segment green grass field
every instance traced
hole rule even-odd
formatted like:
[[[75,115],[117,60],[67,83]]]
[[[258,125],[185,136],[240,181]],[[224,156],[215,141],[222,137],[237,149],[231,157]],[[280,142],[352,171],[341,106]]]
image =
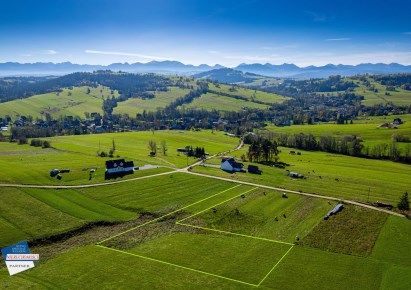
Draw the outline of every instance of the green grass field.
[[[407,106],[411,104],[411,91],[404,90],[398,87],[393,91],[387,91],[387,86],[381,84],[368,77],[367,79],[372,87],[372,89],[365,86],[363,82],[346,76],[345,81],[353,82],[358,86],[353,90],[356,95],[364,96],[364,100],[362,102],[363,105],[370,106],[381,104],[386,104],[390,102],[398,106]],[[344,93],[344,91],[337,92],[324,92],[331,95],[336,95],[340,93]],[[375,88],[378,91],[374,91]],[[387,92],[390,95],[386,95]]]
[[[330,123],[324,123],[312,125],[295,125],[286,127],[266,126],[267,130],[271,132],[278,133],[297,134],[301,133],[308,134],[310,133],[317,137],[326,135],[333,136],[337,138],[341,138],[347,135],[355,135],[360,137],[364,140],[363,145],[372,147],[373,145],[385,143],[387,144],[391,144],[393,134],[402,134],[411,137],[411,114],[406,114],[404,115],[394,115],[385,117],[370,117],[354,120],[354,124],[346,124],[342,125]],[[396,129],[376,128],[383,123],[391,123],[397,117],[401,119],[404,123]],[[401,143],[397,143],[398,146],[404,147],[408,144]]]
[[[228,111],[239,111],[246,107],[248,108],[265,109],[267,108],[267,105],[260,104],[249,101],[242,100],[210,93],[206,93],[199,98],[194,99],[190,104],[185,104],[184,107],[187,108],[191,108],[204,109],[209,111],[213,110]]]
[[[142,171],[135,171],[134,175],[129,175],[123,178],[130,178],[168,171],[168,167],[180,168],[194,162],[195,158],[188,158],[184,155],[177,152],[177,148],[183,148],[188,145],[204,147],[207,153],[211,154],[236,148],[239,139],[226,136],[221,132],[203,131],[199,132],[187,131],[155,131],[154,133],[150,132],[123,133],[109,134],[70,136],[65,136],[49,138],[54,148],[44,149],[27,145],[22,145],[0,142],[0,168],[5,169],[0,171],[0,183],[46,184],[87,184],[104,182],[105,162],[108,158],[97,157],[97,150],[108,152],[114,139],[116,147],[115,156],[134,161],[135,166],[141,166],[147,164],[165,166],[161,168]],[[49,171],[55,168],[60,169],[70,169],[70,173],[63,174],[63,179],[60,181],[49,176]],[[149,157],[148,140],[157,141],[158,153],[156,157]],[[166,156],[161,151],[161,142],[166,140],[167,149]],[[89,168],[97,168],[90,181]]]
[[[262,165],[258,165],[263,172],[262,176],[246,173],[228,173],[219,169],[199,166],[193,169],[198,172],[227,178],[295,190],[353,200],[374,202],[379,201],[396,205],[401,195],[411,187],[411,169],[408,165],[386,161],[359,158],[335,154],[320,152],[300,151],[302,155],[290,155],[290,148],[280,148],[282,152],[279,156],[281,161],[291,165],[283,169]],[[293,179],[287,176],[287,170],[305,175],[308,179]],[[247,152],[246,147],[231,154],[238,157]],[[220,164],[222,160],[216,159],[208,161],[209,163]],[[244,162],[246,169],[249,162]]]
[[[173,174],[115,185],[75,190],[30,189],[1,191],[3,202],[0,206],[1,211],[0,228],[2,246],[37,235],[48,236],[88,222],[102,220],[118,222],[112,226],[94,227],[63,240],[32,247],[32,253],[39,253],[41,258],[34,269],[9,277],[3,263],[0,269],[0,285],[4,288],[74,288],[93,289],[97,283],[101,289],[116,288],[121,289],[132,288],[151,289],[159,286],[171,289],[180,289],[188,286],[202,289],[216,288],[233,289],[298,289],[302,288],[329,289],[389,289],[393,285],[401,289],[407,289],[410,281],[409,235],[410,221],[400,217],[389,217],[383,224],[380,234],[374,236],[375,244],[369,257],[363,257],[325,251],[321,248],[276,242],[270,237],[291,242],[297,230],[303,240],[321,226],[320,235],[330,235],[339,224],[331,223],[331,229],[323,226],[322,216],[335,205],[319,199],[290,194],[288,199],[281,198],[280,193],[182,173]],[[361,223],[367,224],[386,215],[375,212],[371,219],[368,212],[359,210],[355,217],[357,224],[352,226],[361,232]],[[353,235],[353,239],[367,239],[366,235],[362,237]],[[401,236],[397,239],[391,238],[394,233]],[[5,223],[6,219],[13,222],[13,226]],[[347,208],[331,219],[339,217]],[[103,240],[101,246],[94,245]],[[3,239],[5,233],[8,240]]]
[[[263,189],[259,189],[244,195],[244,198],[240,197],[222,204],[193,217],[183,221],[184,224],[194,225],[209,228],[280,241],[291,243],[295,242],[296,235],[302,238],[308,234],[318,223],[325,214],[337,204],[333,203],[330,204],[325,200],[294,195],[291,195],[287,198],[282,198],[280,192],[269,191]]]
[[[248,89],[243,87],[235,87],[235,90],[233,91],[230,90],[231,86],[223,84],[219,84],[218,87],[213,84],[209,84],[209,89],[216,92],[228,94],[235,96],[239,96],[247,98],[250,101],[258,101],[271,104],[283,102],[285,100],[289,99],[289,98],[281,96],[277,94],[269,93],[261,91]]]
[[[378,104],[385,104],[391,102],[397,105],[404,105],[406,106],[411,105],[411,91],[404,90],[400,88],[396,88],[396,90],[387,92],[391,95],[386,95],[387,90],[386,89],[387,87],[376,82],[372,78],[368,78],[371,85],[375,87],[379,91],[377,92],[371,91],[366,87],[359,81],[354,81],[359,86],[354,90],[356,94],[365,96],[365,99],[362,103],[365,105],[370,106]]]
[[[58,118],[60,116],[77,116],[85,119],[85,111],[90,113],[95,112],[102,113],[103,98],[107,98],[112,96],[116,97],[120,96],[117,91],[113,91],[113,95],[108,87],[100,86],[95,87],[82,87],[75,87],[71,89],[65,89],[61,92],[57,93],[51,93],[33,96],[26,99],[16,100],[0,104],[0,116],[4,116],[8,115],[14,119],[18,118],[20,116],[31,116],[34,118],[45,118],[45,114],[48,113],[54,118]],[[87,89],[89,89],[91,93],[87,94]]]
[[[101,289],[118,288],[131,288],[152,289],[158,287],[170,289],[188,288],[262,289],[409,289],[411,276],[410,221],[404,218],[387,216],[383,213],[347,205],[343,211],[324,222],[323,217],[337,202],[288,193],[288,198],[281,198],[281,192],[178,172],[171,172],[170,168],[181,168],[187,166],[187,156],[178,155],[176,149],[187,145],[204,146],[210,154],[231,149],[237,145],[238,139],[225,136],[222,132],[199,131],[157,131],[149,132],[54,137],[50,139],[55,150],[1,142],[0,177],[1,182],[67,185],[104,182],[103,178],[105,158],[95,156],[98,148],[108,151],[114,139],[118,156],[135,161],[136,165],[154,164],[168,167],[138,171],[124,179],[147,176],[170,171],[165,175],[97,187],[64,189],[4,188],[0,189],[0,248],[27,239],[33,253],[41,254],[35,268],[11,277],[7,273],[4,263],[0,261],[0,288],[76,288],[93,289],[97,283]],[[410,187],[410,167],[403,164],[316,152],[301,151],[302,155],[291,155],[288,148],[281,148],[280,160],[290,164],[286,169],[304,174],[308,179],[295,180],[286,176],[286,170],[262,165],[263,174],[238,173],[230,174],[215,168],[195,167],[194,171],[240,180],[343,198],[365,201],[380,201],[396,204],[400,195]],[[148,156],[147,140],[167,141],[167,156],[160,153],[154,158]],[[49,170],[56,167],[72,169],[61,181],[48,177]],[[89,171],[82,168],[98,167],[91,181]],[[239,157],[247,151],[246,146],[232,154]],[[214,158],[207,163],[219,165],[220,159]]]
[[[137,217],[136,213],[117,208],[87,197],[73,190],[58,190],[1,188],[1,198],[11,200],[7,202],[0,203],[0,247],[5,246],[23,239],[27,239],[31,240],[50,236],[78,228],[84,225],[88,222],[99,221],[124,221],[134,219]]]
[[[113,113],[118,114],[127,114],[132,117],[135,117],[136,114],[141,114],[145,110],[146,112],[155,111],[159,108],[163,109],[172,102],[176,100],[177,98],[182,97],[189,93],[191,91],[188,89],[183,89],[176,87],[169,87],[169,90],[166,92],[152,92],[155,94],[155,98],[149,99],[133,98],[123,102],[118,103],[118,106],[114,109]]]

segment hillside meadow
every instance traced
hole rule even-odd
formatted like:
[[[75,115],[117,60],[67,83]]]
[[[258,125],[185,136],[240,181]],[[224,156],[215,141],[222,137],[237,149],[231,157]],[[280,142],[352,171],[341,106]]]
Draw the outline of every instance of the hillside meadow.
[[[22,116],[44,119],[47,112],[53,118],[57,119],[61,116],[76,116],[81,118],[85,118],[85,112],[91,113],[93,112],[102,113],[103,99],[111,97],[118,97],[119,93],[108,88],[100,85],[94,88],[87,86],[68,88],[63,89],[62,92],[56,92],[32,96],[25,99],[15,100],[8,102],[0,103],[0,116],[5,116],[9,115],[14,120]]]
[[[288,99],[288,97],[281,96],[277,94],[265,92],[257,90],[254,90],[238,86],[232,86],[224,84],[219,84],[217,85],[213,84],[209,84],[209,89],[218,93],[222,93],[227,94],[234,96],[240,96],[246,98],[250,101],[257,101],[271,104],[280,103]]]
[[[370,106],[380,104],[386,104],[390,102],[398,106],[406,106],[411,105],[411,91],[404,90],[400,88],[395,88],[395,91],[388,91],[386,86],[374,81],[372,78],[366,78],[370,83],[377,91],[373,91],[364,86],[364,84],[360,81],[355,80],[354,82],[359,86],[353,90],[357,95],[361,95],[365,97],[365,99],[362,103],[367,106]]]
[[[337,138],[341,138],[347,135],[354,135],[360,137],[363,141],[364,146],[371,146],[384,143],[391,144],[393,134],[402,134],[411,137],[411,114],[403,114],[405,115],[374,116],[359,118],[353,121],[353,124],[318,123],[313,125],[297,125],[280,127],[272,126],[267,126],[266,130],[270,132],[276,133],[297,134],[301,133],[308,134],[312,134],[317,137],[324,136],[332,136]],[[395,118],[400,118],[404,123],[398,126],[398,129],[378,128],[381,124],[393,122]],[[406,147],[407,144],[403,143],[397,143],[398,146],[402,147]]]
[[[204,109],[210,111],[214,110],[223,111],[239,111],[245,108],[265,109],[269,106],[263,104],[255,103],[251,101],[247,101],[243,100],[211,93],[206,93],[195,99],[191,103],[178,107],[193,108]]]
[[[164,92],[162,91],[158,91],[152,92],[155,97],[150,99],[134,98],[129,99],[123,102],[119,102],[117,107],[114,108],[113,113],[116,114],[127,114],[130,116],[135,117],[136,114],[142,114],[144,111],[149,112],[154,112],[158,109],[163,109],[178,98],[183,97],[189,93],[191,89],[184,89],[177,87],[168,87],[168,91]]]

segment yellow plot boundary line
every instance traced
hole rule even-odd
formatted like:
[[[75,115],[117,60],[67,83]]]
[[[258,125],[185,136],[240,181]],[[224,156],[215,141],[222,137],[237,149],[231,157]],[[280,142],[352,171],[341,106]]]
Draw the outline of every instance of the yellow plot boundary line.
[[[105,242],[125,234],[141,227],[159,220],[167,216],[171,215],[187,208],[194,205],[202,202],[213,197],[238,187],[242,185],[240,184],[239,184],[222,191],[203,199],[193,203],[174,211],[157,218],[154,219],[135,227],[129,229],[120,233],[105,239],[97,243],[97,245],[98,245]]]
[[[193,203],[174,211],[132,228],[98,242],[96,246],[102,248],[129,255],[160,263],[199,273],[235,282],[255,287],[259,287],[263,282],[274,270],[293,248],[294,244],[281,241],[247,235],[231,232],[203,227],[182,223],[183,221],[198,215],[210,209],[232,200],[242,195],[251,192],[259,187],[255,187],[232,197],[224,201],[207,208],[176,222],[177,225],[185,226],[204,230],[217,232],[222,234],[226,234],[249,238],[275,243],[290,245],[290,247],[287,251],[274,266],[270,270],[258,284],[254,284],[247,282],[223,276],[187,267],[156,259],[120,250],[103,246],[100,244],[125,234],[148,224],[158,221],[165,217],[173,214],[209,199],[241,186],[243,184],[239,184]]]
[[[133,256],[152,261],[160,263],[167,265],[176,267],[195,272],[224,279],[235,282],[244,284],[255,287],[258,287],[258,285],[235,279],[226,277],[211,273],[183,266],[176,264],[171,263],[144,256],[116,249],[107,247],[100,245],[95,245],[98,246],[98,247],[114,251]]]

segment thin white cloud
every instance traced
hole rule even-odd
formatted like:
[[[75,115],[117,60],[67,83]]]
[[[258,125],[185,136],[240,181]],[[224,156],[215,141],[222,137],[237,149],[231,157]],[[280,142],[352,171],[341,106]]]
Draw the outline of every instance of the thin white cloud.
[[[27,57],[31,57],[33,55],[29,54],[23,54],[20,56]]]
[[[411,32],[403,32],[404,35],[411,35]]]
[[[58,53],[57,51],[53,50],[46,50],[42,51],[43,54],[52,55],[54,55]]]
[[[206,52],[209,52],[207,53],[214,54],[219,54],[222,52],[214,50],[210,50]]]
[[[172,60],[171,58],[156,56],[148,55],[133,53],[123,52],[107,51],[89,50],[85,50],[85,53],[92,54],[108,55],[121,56],[130,56],[142,58],[146,59],[159,60]]]
[[[325,39],[325,41],[348,41],[352,39],[350,38],[332,38],[328,39]]]

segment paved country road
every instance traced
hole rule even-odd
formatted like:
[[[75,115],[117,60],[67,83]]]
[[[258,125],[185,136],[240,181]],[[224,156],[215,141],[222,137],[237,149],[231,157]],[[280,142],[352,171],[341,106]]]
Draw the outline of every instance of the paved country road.
[[[229,182],[253,186],[273,190],[306,196],[335,201],[342,201],[345,203],[363,207],[401,217],[405,217],[405,215],[359,202],[339,198],[320,195],[298,191],[290,190],[282,188],[264,185],[242,181],[199,173],[191,172],[191,169],[195,166],[202,164],[205,160],[201,160],[181,169],[173,169],[172,171],[161,173],[145,176],[110,182],[81,185],[45,185],[23,184],[0,184],[0,187],[29,188],[58,189],[67,189],[86,188],[103,186],[107,186],[120,183],[128,182],[150,178],[171,174],[179,172],[210,178],[216,179]],[[242,139],[240,143],[235,149],[215,154],[206,158],[206,160],[238,150],[244,145]]]

